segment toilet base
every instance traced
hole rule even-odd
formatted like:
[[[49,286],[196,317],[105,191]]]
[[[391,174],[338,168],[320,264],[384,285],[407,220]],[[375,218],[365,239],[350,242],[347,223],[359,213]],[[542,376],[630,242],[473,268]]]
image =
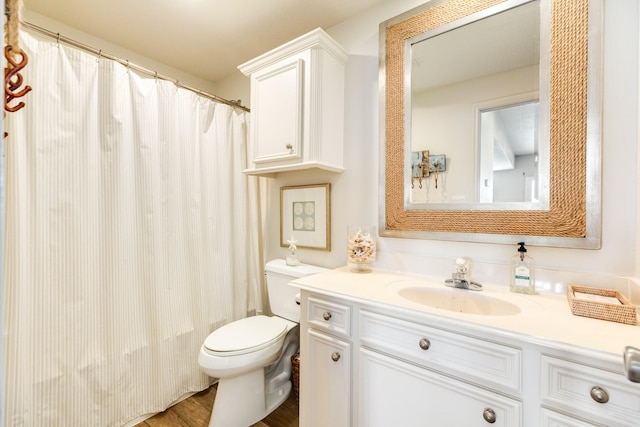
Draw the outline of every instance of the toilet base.
[[[290,379],[291,373],[291,366],[290,357],[298,350],[298,327],[289,332],[285,340],[281,354],[277,361],[272,365],[230,378],[221,378],[219,381],[210,421],[209,427],[247,427],[263,419],[277,408],[289,397],[292,387]]]
[[[265,378],[263,368],[253,372],[233,378],[220,379],[210,420],[209,427],[247,427],[261,420],[283,403],[289,396],[291,389],[291,383],[287,382],[277,389],[269,393],[265,393]]]

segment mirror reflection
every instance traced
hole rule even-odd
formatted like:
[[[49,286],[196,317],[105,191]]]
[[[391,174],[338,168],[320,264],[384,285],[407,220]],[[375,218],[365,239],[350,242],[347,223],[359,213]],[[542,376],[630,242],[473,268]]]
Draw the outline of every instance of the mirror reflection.
[[[539,94],[547,92],[540,77],[540,1],[533,1],[462,26],[420,34],[409,41],[410,53],[405,60],[410,73],[410,108],[407,113],[411,131],[406,133],[405,177],[410,183],[410,203],[415,204],[456,204],[456,209],[464,209],[463,204],[470,204],[509,203],[512,209],[543,209],[547,207],[549,172],[549,141],[540,130],[540,118],[549,116],[540,113]],[[432,168],[433,161],[440,161],[446,168]]]
[[[539,200],[538,144],[537,133],[539,100],[484,110],[479,111],[479,129],[480,141],[479,164],[480,171],[478,187],[479,203],[501,202],[529,202],[534,203]]]

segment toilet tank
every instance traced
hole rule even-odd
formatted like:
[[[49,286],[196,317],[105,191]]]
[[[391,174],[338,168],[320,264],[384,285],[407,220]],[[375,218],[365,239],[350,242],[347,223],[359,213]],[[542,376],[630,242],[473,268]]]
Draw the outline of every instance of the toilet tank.
[[[326,271],[328,270],[321,267],[305,264],[301,264],[297,266],[287,266],[285,259],[275,259],[266,264],[265,269],[267,289],[271,311],[274,315],[299,323],[300,317],[300,308],[296,301],[296,295],[299,294],[299,289],[287,283],[298,278]]]

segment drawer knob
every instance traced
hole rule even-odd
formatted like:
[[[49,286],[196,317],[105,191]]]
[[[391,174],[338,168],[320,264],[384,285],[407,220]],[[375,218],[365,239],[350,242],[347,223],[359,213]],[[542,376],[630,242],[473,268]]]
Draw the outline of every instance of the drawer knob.
[[[424,338],[419,341],[419,347],[423,350],[428,350],[430,347],[430,342],[428,339]]]
[[[607,392],[603,388],[596,386],[595,386],[591,388],[590,394],[593,400],[599,403],[606,403],[609,401],[609,397]]]
[[[485,408],[483,412],[483,417],[486,422],[492,424],[496,422],[496,416],[495,411],[490,408]]]
[[[331,359],[335,362],[337,362],[340,358],[341,356],[339,352],[333,352],[331,355]]]
[[[324,312],[322,316],[325,321],[329,321],[330,320],[332,316],[330,312]]]

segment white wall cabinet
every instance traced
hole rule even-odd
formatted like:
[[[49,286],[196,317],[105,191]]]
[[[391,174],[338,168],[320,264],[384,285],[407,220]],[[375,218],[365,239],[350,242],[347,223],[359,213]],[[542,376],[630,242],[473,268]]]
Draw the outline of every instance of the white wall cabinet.
[[[302,289],[300,427],[349,426],[439,426],[579,427],[588,426],[626,427],[640,425],[640,385],[628,381],[619,367],[608,358],[604,358],[553,342],[531,341],[525,337],[486,328],[475,329],[471,324],[394,308],[383,304],[345,298],[332,294],[319,294]]]
[[[344,65],[348,57],[343,48],[319,28],[238,67],[246,75],[250,76],[251,81],[250,166],[244,173],[265,176],[272,176],[279,172],[312,168],[318,168],[335,172],[343,172],[344,98]]]

